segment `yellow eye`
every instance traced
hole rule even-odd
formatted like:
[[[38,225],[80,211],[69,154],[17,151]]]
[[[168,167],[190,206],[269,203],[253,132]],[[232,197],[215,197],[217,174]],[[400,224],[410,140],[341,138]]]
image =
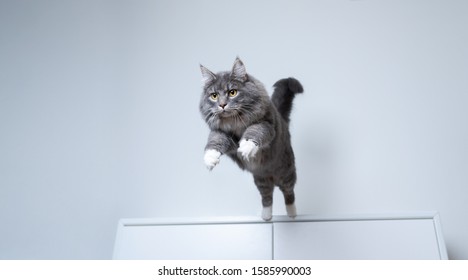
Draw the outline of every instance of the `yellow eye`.
[[[230,89],[228,93],[230,97],[235,97],[237,94],[238,93],[236,89],[232,89],[231,91]]]
[[[217,94],[219,93],[213,92],[215,93],[211,93],[210,98],[213,100],[217,100],[219,95]]]

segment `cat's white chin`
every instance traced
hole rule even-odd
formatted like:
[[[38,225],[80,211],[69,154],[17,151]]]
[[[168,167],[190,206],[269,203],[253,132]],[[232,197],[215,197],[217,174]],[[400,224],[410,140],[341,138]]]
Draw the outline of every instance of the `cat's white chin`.
[[[266,221],[270,221],[272,218],[272,206],[268,206],[270,207],[264,207],[262,211],[262,219]]]

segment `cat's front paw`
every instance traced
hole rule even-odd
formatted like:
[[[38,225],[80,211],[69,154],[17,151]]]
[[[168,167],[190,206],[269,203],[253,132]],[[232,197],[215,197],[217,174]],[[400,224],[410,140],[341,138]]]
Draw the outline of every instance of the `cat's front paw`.
[[[221,154],[219,151],[213,149],[209,149],[205,151],[204,160],[206,166],[210,171],[219,163]]]
[[[257,143],[251,140],[241,139],[241,141],[239,143],[238,153],[241,155],[244,160],[248,161],[254,157],[255,157],[256,153],[258,152],[259,148]]]

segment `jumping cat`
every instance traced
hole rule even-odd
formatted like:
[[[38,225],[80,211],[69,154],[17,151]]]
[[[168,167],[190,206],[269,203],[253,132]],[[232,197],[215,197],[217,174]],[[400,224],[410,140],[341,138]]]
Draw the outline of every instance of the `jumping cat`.
[[[246,72],[246,68],[240,59],[236,58],[231,71],[215,73],[200,65],[204,85],[199,108],[202,116],[211,130],[205,149],[204,162],[210,171],[219,163],[221,155],[225,154],[237,163],[241,169],[247,170],[253,174],[254,182],[261,194],[263,207],[262,218],[267,221],[272,218],[273,188],[277,185],[283,193],[288,216],[294,218],[296,213],[294,188],[296,181],[296,172],[294,155],[290,140],[289,125],[289,118],[295,93],[303,93],[303,88],[299,81],[293,78],[281,79],[274,84],[274,90],[271,99],[262,83]]]

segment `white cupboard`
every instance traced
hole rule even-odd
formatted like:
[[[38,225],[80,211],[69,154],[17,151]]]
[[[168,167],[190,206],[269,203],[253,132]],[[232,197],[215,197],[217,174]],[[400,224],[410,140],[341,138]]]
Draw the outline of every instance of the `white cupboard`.
[[[293,220],[287,217],[275,217],[267,223],[256,217],[236,217],[197,219],[124,219],[119,221],[114,250],[114,259],[163,259],[167,260],[188,259],[237,259],[260,259],[367,259],[447,259],[447,254],[443,238],[438,214],[434,212],[400,215],[364,215],[348,217],[328,217],[300,216]]]

